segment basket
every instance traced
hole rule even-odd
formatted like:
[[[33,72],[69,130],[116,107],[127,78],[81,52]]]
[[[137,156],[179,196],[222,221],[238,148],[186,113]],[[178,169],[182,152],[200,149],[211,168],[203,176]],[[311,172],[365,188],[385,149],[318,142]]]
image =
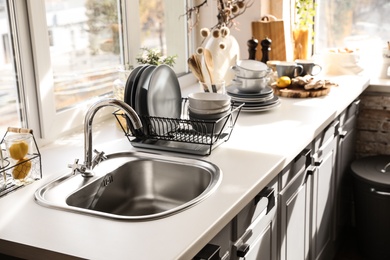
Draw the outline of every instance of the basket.
[[[190,119],[188,113],[188,99],[182,98],[182,111],[181,118],[171,118],[147,116],[140,115],[143,126],[142,131],[131,129],[131,124],[123,124],[129,119],[123,120],[124,114],[118,110],[113,113],[132,146],[139,148],[153,149],[199,155],[210,155],[213,149],[220,145],[220,144],[229,140],[234,127],[240,113],[243,104],[236,105],[233,101],[229,112],[224,116],[217,120],[206,120]]]
[[[35,138],[31,129],[18,128],[8,127],[8,128],[3,138],[0,143],[0,182],[0,197],[4,196],[8,194],[33,182],[42,178],[42,172],[41,157]],[[4,143],[6,136],[10,133],[19,133],[24,134],[28,133],[31,134],[33,142],[30,155],[29,153],[24,160],[15,164],[10,163],[12,159],[6,156],[6,151]],[[17,182],[13,179],[12,174],[16,167],[20,167],[27,162],[31,163],[31,169],[29,170],[28,177],[29,175],[28,181]]]

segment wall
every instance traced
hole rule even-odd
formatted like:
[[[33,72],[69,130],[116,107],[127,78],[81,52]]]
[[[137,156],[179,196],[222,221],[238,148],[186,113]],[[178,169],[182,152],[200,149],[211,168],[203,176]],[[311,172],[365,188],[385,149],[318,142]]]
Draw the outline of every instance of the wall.
[[[358,118],[357,127],[356,154],[357,158],[375,155],[390,155],[390,93],[372,92],[366,91],[361,96],[360,110]]]

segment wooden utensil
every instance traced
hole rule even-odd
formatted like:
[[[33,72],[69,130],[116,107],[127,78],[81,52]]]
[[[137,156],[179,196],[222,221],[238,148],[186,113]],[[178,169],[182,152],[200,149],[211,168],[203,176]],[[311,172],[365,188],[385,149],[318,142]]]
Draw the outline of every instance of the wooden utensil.
[[[188,59],[188,64],[191,71],[194,75],[200,82],[204,82],[204,77],[201,68],[199,60],[197,56],[195,55],[191,55]],[[207,88],[205,87],[204,86],[204,91],[207,92],[209,92]]]
[[[210,50],[205,48],[203,51],[203,53],[205,61],[206,68],[208,72],[210,78],[210,82],[212,87],[212,91],[216,93],[217,91],[215,84],[213,75],[214,71],[214,67],[212,55],[210,51]]]

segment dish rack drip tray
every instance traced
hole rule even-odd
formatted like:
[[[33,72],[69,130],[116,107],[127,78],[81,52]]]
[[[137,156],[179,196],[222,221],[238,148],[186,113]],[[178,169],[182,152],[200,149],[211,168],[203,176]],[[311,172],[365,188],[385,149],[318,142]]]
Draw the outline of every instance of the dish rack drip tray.
[[[126,124],[130,120],[119,110],[115,111],[114,115],[129,141],[133,147],[184,153],[199,155],[210,155],[213,149],[229,139],[242,108],[243,104],[236,105],[233,101],[229,112],[224,116],[217,120],[206,120],[190,119],[188,113],[188,100],[183,97],[182,104],[182,109],[181,118],[171,118],[147,116],[139,115],[143,125],[142,130],[137,130],[131,129],[131,124]]]

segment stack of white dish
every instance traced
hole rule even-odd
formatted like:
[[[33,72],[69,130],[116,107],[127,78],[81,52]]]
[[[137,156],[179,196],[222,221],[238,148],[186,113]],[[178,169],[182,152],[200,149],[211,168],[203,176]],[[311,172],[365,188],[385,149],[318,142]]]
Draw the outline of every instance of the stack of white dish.
[[[239,90],[243,93],[255,93],[260,91],[269,85],[270,77],[272,70],[264,63],[259,61],[253,60],[238,60],[235,66],[231,67],[235,72],[235,77],[233,80],[234,84],[237,88]]]
[[[226,88],[227,94],[231,96],[231,99],[239,104],[245,103],[241,111],[252,112],[260,112],[275,108],[280,105],[280,99],[274,95],[272,88],[269,85],[272,74],[272,69],[262,62],[254,60],[239,60],[236,65],[231,68],[235,71],[235,77],[232,84]]]
[[[226,120],[224,120],[230,112],[231,108],[231,98],[229,95],[217,93],[212,93],[201,92],[197,93],[191,93],[188,97],[188,101],[189,105],[188,107],[190,120],[193,127],[197,132],[208,134],[218,134],[226,124]]]

